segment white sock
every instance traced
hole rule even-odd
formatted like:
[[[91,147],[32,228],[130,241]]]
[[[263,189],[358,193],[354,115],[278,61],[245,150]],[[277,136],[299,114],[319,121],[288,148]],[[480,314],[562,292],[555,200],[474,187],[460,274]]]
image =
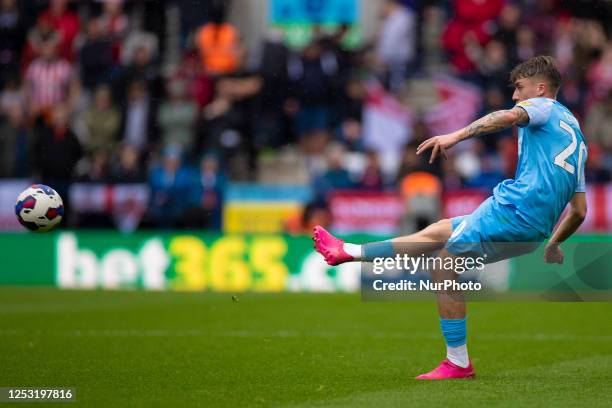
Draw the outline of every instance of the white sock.
[[[348,243],[344,243],[343,246],[343,250],[348,254],[353,257],[355,261],[360,261],[362,257],[362,250],[361,245],[352,244]]]
[[[456,365],[463,368],[467,368],[469,364],[469,359],[466,345],[461,345],[463,346],[453,347],[447,346],[447,359]]]

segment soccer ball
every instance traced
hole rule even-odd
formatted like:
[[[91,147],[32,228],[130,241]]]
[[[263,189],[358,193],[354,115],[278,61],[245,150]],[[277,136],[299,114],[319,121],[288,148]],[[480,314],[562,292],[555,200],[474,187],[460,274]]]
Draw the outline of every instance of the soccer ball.
[[[49,231],[55,227],[60,223],[64,213],[63,201],[57,192],[48,186],[40,184],[35,184],[26,189],[18,196],[15,208],[15,212],[18,220],[22,225],[30,230],[38,232],[44,232]]]

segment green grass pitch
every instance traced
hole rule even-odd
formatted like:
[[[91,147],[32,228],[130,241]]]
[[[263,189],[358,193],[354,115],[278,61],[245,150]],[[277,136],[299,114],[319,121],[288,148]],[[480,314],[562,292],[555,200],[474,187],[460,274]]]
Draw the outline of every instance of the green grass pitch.
[[[418,382],[413,377],[434,367],[443,357],[444,349],[434,302],[363,303],[358,295],[284,294],[242,294],[233,300],[231,294],[61,291],[43,288],[1,288],[0,293],[0,387],[64,386],[77,388],[77,406],[273,406],[286,407],[369,406],[384,407],[411,406],[467,406],[609,407],[612,382],[612,303],[471,303],[468,314],[468,345],[477,373],[476,381]]]

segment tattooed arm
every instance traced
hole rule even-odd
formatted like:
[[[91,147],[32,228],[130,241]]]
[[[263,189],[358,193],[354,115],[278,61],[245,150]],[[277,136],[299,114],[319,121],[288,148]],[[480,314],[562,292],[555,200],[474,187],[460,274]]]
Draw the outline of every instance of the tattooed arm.
[[[462,140],[473,137],[495,132],[506,129],[515,125],[521,125],[529,123],[529,118],[527,112],[518,106],[509,110],[501,110],[493,112],[475,121],[463,129],[465,134]]]
[[[518,106],[508,110],[501,110],[493,112],[475,121],[469,125],[459,130],[449,134],[433,137],[423,142],[417,149],[417,155],[431,148],[432,152],[430,162],[431,163],[440,155],[446,158],[446,150],[452,147],[459,142],[466,139],[495,132],[509,128],[515,125],[523,125],[529,123],[529,117],[526,111]]]

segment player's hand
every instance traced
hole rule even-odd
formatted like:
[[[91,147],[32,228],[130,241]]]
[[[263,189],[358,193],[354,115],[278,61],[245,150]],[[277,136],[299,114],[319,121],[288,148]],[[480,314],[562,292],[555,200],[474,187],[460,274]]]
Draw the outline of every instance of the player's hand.
[[[440,155],[446,159],[447,157],[446,150],[452,147],[460,141],[456,133],[451,133],[446,135],[436,136],[428,139],[419,145],[415,154],[419,155],[429,149],[433,149],[432,150],[431,156],[429,161],[430,165]]]
[[[552,244],[548,244],[545,249],[544,258],[546,263],[553,263],[562,264],[564,260],[564,255],[558,243],[554,243]]]

